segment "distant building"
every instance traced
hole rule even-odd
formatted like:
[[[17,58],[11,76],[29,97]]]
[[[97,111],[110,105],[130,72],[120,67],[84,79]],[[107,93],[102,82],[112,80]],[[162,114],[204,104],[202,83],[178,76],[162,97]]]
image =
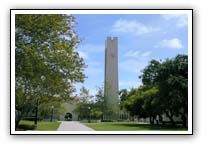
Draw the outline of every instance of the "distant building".
[[[65,103],[63,104],[66,110],[66,112],[64,112],[64,113],[60,115],[60,120],[65,121],[63,120],[70,121],[77,121],[78,119],[78,112],[77,114],[74,110],[76,106],[76,103]]]

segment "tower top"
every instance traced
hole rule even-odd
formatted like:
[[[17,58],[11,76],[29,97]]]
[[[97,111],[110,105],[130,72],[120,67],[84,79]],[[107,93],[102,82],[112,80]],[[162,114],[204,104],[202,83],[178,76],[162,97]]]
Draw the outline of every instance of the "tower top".
[[[119,38],[117,37],[113,37],[109,36],[108,35],[107,40],[117,40]]]

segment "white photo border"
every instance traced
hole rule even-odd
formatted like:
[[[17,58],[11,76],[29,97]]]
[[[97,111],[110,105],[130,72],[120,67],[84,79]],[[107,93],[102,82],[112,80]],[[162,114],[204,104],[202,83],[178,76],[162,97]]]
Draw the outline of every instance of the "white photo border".
[[[193,9],[10,9],[10,108],[10,135],[193,135]],[[187,14],[188,16],[188,130],[186,131],[16,131],[15,128],[15,15],[17,14]]]

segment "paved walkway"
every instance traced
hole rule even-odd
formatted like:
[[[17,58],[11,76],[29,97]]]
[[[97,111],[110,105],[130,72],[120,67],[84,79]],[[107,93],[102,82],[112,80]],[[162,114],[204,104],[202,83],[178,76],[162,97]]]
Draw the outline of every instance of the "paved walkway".
[[[94,131],[94,130],[84,125],[79,122],[75,121],[61,121],[61,123],[58,129],[56,130],[59,131]]]

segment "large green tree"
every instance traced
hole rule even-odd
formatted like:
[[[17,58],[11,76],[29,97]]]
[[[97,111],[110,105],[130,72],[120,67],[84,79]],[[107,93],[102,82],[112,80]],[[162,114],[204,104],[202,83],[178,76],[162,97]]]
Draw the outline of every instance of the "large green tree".
[[[24,114],[28,104],[45,96],[54,97],[69,98],[75,90],[74,83],[79,82],[83,82],[85,76],[83,70],[85,67],[83,60],[75,49],[80,42],[76,33],[75,26],[75,19],[72,15],[50,14],[16,14],[15,19],[15,85],[16,117],[16,126],[18,122]]]
[[[188,113],[188,59],[187,55],[178,55],[174,58],[170,59],[168,59],[162,62],[160,61],[152,60],[148,66],[143,70],[142,80],[144,84],[145,85],[149,88],[155,86],[159,89],[158,94],[156,97],[156,101],[159,105],[159,109],[167,115],[172,123],[172,124],[176,125],[175,124],[174,118],[173,120],[174,115],[181,115],[182,120],[183,122],[183,126],[187,127],[186,126]]]
[[[161,122],[162,120],[162,114],[165,113],[170,120],[170,121],[174,126],[176,123],[174,119],[174,116],[180,115],[182,120],[183,126],[187,128],[188,104],[188,59],[187,55],[178,55],[174,58],[165,60],[166,61],[160,61],[154,60],[150,61],[149,65],[143,70],[143,74],[139,77],[142,79],[143,85],[138,88],[134,88],[129,91],[122,90],[120,93],[121,99],[121,104],[126,110],[130,112],[131,115],[136,115],[141,118],[148,117],[150,118],[150,121],[152,124],[158,115]]]
[[[149,117],[150,119],[150,121],[152,124],[155,118],[159,113],[158,107],[156,99],[158,93],[158,89],[155,87],[153,87],[149,89],[147,87],[143,86],[140,87],[135,89],[133,89],[127,93],[128,94],[126,98],[123,102],[123,107],[128,111],[129,111],[132,116],[136,115],[137,116],[140,118],[144,118]]]
[[[143,107],[144,103],[144,97],[142,93],[143,93],[143,89],[141,86],[140,88],[132,89],[131,90],[128,95],[127,99],[125,100],[124,100],[123,104],[127,111],[129,111],[132,116],[136,115],[137,116],[140,118],[144,118],[146,117],[146,113]]]

